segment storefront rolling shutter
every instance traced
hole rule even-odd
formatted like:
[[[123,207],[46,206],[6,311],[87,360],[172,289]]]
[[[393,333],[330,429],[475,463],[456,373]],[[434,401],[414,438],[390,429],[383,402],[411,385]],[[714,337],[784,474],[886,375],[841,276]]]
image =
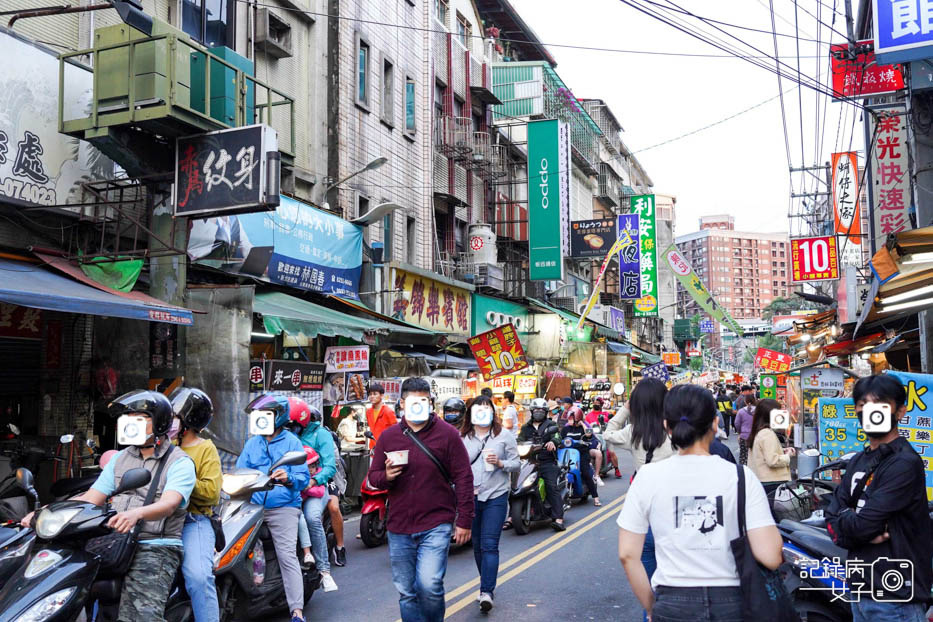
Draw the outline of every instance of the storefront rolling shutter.
[[[0,339],[0,396],[21,395],[36,396],[39,391],[41,360],[41,342],[36,340],[12,339]]]

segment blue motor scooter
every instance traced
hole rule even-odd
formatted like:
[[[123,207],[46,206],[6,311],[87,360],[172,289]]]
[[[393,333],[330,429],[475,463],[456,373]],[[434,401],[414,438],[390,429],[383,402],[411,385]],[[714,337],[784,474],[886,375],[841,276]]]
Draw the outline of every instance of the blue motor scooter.
[[[583,481],[581,462],[582,452],[589,452],[589,446],[585,444],[568,437],[563,440],[562,445],[558,450],[558,462],[566,468],[569,493],[569,502],[573,505],[585,503],[589,497],[589,492]]]

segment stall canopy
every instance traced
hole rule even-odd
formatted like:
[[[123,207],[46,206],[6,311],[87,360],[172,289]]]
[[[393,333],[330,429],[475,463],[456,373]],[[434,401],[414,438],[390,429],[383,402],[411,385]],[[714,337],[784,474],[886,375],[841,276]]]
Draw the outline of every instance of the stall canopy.
[[[154,298],[135,292],[130,296],[111,293],[99,287],[92,287],[50,271],[38,265],[6,259],[0,259],[0,301],[17,305],[54,311],[134,319],[186,325],[193,324],[192,310],[171,306]]]
[[[453,369],[474,370],[478,369],[478,365],[475,360],[443,353],[434,354],[415,351],[409,352],[402,352],[410,357],[423,358],[427,363],[433,367],[444,367]]]
[[[388,334],[392,332],[425,335],[430,333],[419,328],[392,324],[372,319],[352,316],[333,309],[278,292],[256,293],[252,311],[262,314],[265,329],[270,333],[277,334],[283,331],[291,335],[303,335],[309,338],[320,336],[342,336],[361,342],[365,333]]]
[[[607,346],[610,352],[617,354],[631,354],[633,350],[631,345],[627,345],[616,342],[611,341],[607,341]]]

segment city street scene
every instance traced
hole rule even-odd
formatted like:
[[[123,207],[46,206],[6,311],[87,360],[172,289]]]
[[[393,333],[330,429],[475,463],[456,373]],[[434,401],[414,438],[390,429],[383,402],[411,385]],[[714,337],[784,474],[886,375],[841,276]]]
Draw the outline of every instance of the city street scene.
[[[0,622],[430,622],[478,620],[684,622],[933,622],[933,0],[61,0],[0,1],[0,445]]]

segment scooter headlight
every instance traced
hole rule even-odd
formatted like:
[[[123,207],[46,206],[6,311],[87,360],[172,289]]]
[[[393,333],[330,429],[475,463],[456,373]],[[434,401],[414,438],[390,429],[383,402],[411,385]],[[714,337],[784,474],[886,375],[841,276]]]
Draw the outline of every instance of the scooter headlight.
[[[224,474],[223,479],[222,490],[229,495],[233,496],[239,493],[243,488],[247,487],[256,481],[260,475],[257,474]]]
[[[528,487],[533,485],[536,481],[538,477],[536,473],[532,473],[524,480],[522,484],[522,488]]]
[[[53,511],[46,508],[40,512],[36,521],[36,534],[43,539],[51,539],[58,535],[71,519],[81,512],[82,507],[71,507]]]
[[[519,444],[517,448],[518,454],[520,458],[526,458],[530,453],[532,445],[528,443],[523,444]]]
[[[76,591],[76,587],[72,586],[58,591],[42,599],[27,610],[24,614],[17,618],[16,622],[38,622],[46,620],[62,608]]]
[[[33,539],[30,538],[16,546],[10,546],[0,550],[0,561],[2,561],[26,555],[29,551],[33,543]]]

